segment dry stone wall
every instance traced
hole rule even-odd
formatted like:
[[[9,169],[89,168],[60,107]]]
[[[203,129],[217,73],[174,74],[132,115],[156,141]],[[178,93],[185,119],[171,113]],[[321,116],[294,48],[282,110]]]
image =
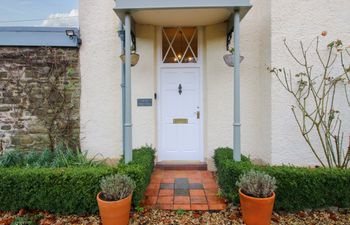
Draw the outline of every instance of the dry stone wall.
[[[79,50],[74,48],[54,48],[32,47],[0,47],[0,152],[11,148],[22,149],[36,149],[53,148],[60,144],[67,144],[73,147],[79,147],[79,110],[80,88],[79,63]]]

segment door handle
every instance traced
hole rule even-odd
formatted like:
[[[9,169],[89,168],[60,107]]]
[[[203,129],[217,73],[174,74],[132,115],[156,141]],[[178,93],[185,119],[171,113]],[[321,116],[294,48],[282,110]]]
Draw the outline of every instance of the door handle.
[[[197,111],[196,114],[197,119],[200,119],[200,111]]]

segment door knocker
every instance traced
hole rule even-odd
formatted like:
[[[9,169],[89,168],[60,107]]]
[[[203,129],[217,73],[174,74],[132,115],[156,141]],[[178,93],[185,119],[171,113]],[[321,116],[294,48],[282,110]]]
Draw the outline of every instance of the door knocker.
[[[182,93],[182,85],[180,84],[179,83],[178,90],[179,95],[183,94]]]

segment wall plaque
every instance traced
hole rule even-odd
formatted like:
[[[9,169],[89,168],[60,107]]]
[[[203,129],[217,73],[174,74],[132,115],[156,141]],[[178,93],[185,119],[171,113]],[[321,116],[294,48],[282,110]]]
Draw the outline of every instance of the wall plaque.
[[[152,99],[150,98],[143,98],[141,99],[137,99],[137,106],[142,107],[152,106]]]

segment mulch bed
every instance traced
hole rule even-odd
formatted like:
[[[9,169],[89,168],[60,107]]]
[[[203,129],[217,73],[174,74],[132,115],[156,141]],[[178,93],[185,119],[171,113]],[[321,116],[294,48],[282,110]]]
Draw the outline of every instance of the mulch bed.
[[[237,207],[231,206],[226,210],[218,212],[202,211],[181,211],[183,210],[171,211],[145,208],[143,211],[133,213],[129,224],[141,225],[152,224],[162,225],[191,224],[213,224],[218,225],[229,224],[236,225],[243,224],[239,210]],[[100,224],[100,220],[98,216],[94,215],[88,216],[77,216],[73,215],[67,216],[62,216],[50,214],[46,212],[41,212],[37,211],[27,212],[21,210],[18,212],[0,212],[0,225],[10,225],[13,221],[18,221],[17,225],[29,225],[33,224],[48,225],[64,225],[68,224],[77,225],[96,225]],[[301,211],[297,213],[274,213],[272,219],[272,224],[291,225],[350,225],[350,210],[346,210],[328,209],[329,210],[315,211]]]

